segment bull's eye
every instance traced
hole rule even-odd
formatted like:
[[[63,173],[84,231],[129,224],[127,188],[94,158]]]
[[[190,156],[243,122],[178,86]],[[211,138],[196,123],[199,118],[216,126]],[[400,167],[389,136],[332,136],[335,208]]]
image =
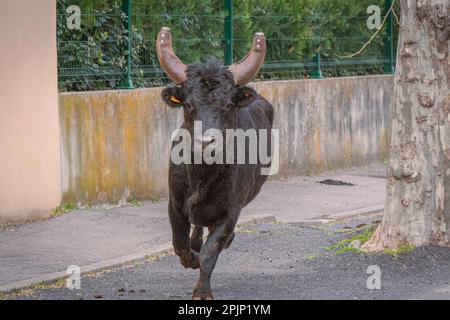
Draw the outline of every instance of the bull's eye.
[[[230,110],[233,106],[233,104],[231,103],[229,104],[228,104],[224,107],[223,111],[226,112]]]

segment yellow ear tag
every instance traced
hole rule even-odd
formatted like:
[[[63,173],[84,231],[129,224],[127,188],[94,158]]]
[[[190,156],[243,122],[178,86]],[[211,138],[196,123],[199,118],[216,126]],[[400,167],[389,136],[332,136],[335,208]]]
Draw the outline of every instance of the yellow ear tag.
[[[181,104],[181,101],[176,98],[175,96],[171,96],[170,99],[170,101],[177,104]]]

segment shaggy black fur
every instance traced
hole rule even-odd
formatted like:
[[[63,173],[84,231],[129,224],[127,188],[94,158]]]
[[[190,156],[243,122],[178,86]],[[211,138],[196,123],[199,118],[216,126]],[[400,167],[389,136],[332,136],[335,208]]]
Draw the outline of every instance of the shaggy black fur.
[[[205,299],[212,298],[210,278],[220,251],[231,244],[235,226],[242,208],[250,202],[259,192],[267,177],[260,175],[261,164],[184,164],[176,165],[171,162],[169,172],[169,216],[172,228],[174,249],[184,267],[200,268],[200,277],[192,298]],[[194,121],[202,121],[203,133],[210,128],[219,129],[225,134],[225,129],[268,129],[269,140],[273,121],[273,106],[250,87],[239,87],[235,85],[233,76],[226,66],[213,57],[202,63],[190,65],[187,69],[187,80],[180,86],[163,89],[162,98],[170,107],[181,107],[184,111],[184,121],[182,128],[187,129],[193,138],[193,129]],[[208,240],[202,245],[203,226],[209,228]],[[189,235],[192,224],[194,229],[190,239]]]

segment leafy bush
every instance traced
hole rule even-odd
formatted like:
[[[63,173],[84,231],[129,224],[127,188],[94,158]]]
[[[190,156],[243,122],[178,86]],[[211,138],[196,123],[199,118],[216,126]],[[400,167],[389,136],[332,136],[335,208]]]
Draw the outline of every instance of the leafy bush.
[[[345,0],[252,0],[240,1],[234,0],[234,57],[237,61],[246,55],[255,31],[263,31],[267,37],[268,47],[266,67],[260,75],[260,79],[286,79],[308,77],[312,70],[312,59],[319,52],[324,62],[343,61],[340,57],[357,51],[374,33],[366,27],[368,5],[376,4],[383,8],[385,0],[365,0],[349,3]],[[87,90],[111,88],[119,88],[121,80],[126,77],[128,32],[124,25],[126,18],[121,9],[121,0],[58,0],[58,53],[59,81],[61,90]],[[171,27],[174,38],[174,47],[177,54],[185,63],[192,63],[213,55],[220,59],[224,57],[224,22],[223,0],[203,0],[199,1],[183,0],[133,0],[132,24],[133,28],[131,35],[132,47],[131,55],[133,82],[136,87],[159,86],[169,81],[159,68],[155,47],[156,36],[162,26]],[[328,66],[325,62],[322,68],[324,76],[339,76],[382,73],[383,64],[352,64]],[[79,5],[83,13],[81,31],[69,31],[66,26],[66,8],[71,4]],[[385,30],[382,30],[362,54],[363,58],[383,58]]]
[[[127,28],[125,26],[126,16],[117,3],[111,3],[111,6],[100,9],[94,9],[88,12],[87,1],[78,1],[78,5],[82,8],[81,30],[69,30],[66,25],[66,20],[68,16],[66,12],[67,7],[77,1],[59,0],[58,1],[57,38],[59,81],[60,91],[78,91],[110,88],[114,89],[119,87],[121,82],[126,76],[128,51],[127,46],[129,37]],[[133,44],[131,55],[134,67],[139,66],[141,62],[141,54],[145,49],[142,36],[134,28],[130,38]],[[142,73],[136,73],[136,82],[141,81]]]

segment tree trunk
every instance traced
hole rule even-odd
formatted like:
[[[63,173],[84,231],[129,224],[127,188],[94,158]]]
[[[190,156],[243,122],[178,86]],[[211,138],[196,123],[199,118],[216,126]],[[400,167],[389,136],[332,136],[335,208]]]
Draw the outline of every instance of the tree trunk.
[[[369,251],[378,251],[395,248],[402,245],[411,244],[418,246],[427,245],[450,245],[450,60],[449,56],[450,12],[450,0],[401,0],[401,21],[395,80],[391,148],[387,187],[386,203],[382,222],[370,240],[362,246]]]

